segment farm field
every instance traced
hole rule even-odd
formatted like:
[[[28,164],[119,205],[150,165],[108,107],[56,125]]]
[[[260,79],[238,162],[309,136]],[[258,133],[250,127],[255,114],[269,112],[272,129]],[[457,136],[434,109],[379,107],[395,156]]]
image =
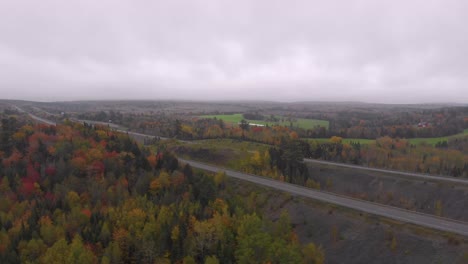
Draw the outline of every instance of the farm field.
[[[198,117],[205,118],[215,118],[220,119],[228,123],[235,124],[239,123],[243,119],[244,119],[252,123],[271,126],[275,125],[286,126],[290,126],[291,122],[286,120],[286,117],[276,116],[277,118],[282,119],[284,118],[284,121],[275,122],[271,122],[262,120],[253,120],[245,119],[242,114],[230,114],[226,115],[203,115]],[[310,119],[300,118],[295,118],[293,122],[292,121],[292,126],[297,127],[304,129],[311,129],[318,126],[328,128],[329,126],[329,122],[325,120]]]
[[[448,140],[452,138],[460,137],[464,136],[468,136],[468,129],[465,129],[463,133],[460,133],[455,135],[443,137],[423,138],[413,138],[407,139],[407,141],[414,145],[418,145],[423,143],[434,146],[439,142],[447,141]],[[352,142],[363,144],[368,144],[375,143],[375,140],[371,139],[349,138],[343,138],[342,142],[348,144]],[[330,138],[307,138],[306,140],[310,142],[315,141],[319,143],[325,143],[330,141]]]
[[[463,133],[460,133],[455,135],[444,137],[425,138],[418,138],[408,139],[408,141],[412,144],[416,145],[420,144],[424,142],[427,144],[434,146],[439,142],[446,141],[452,138],[464,136],[468,135],[468,129],[465,129]]]
[[[418,138],[406,139],[408,140],[410,144],[417,145],[425,143],[426,144],[434,146],[439,142],[447,141],[450,138],[448,137],[435,137],[433,138]]]
[[[368,144],[373,143],[376,141],[372,139],[348,138],[343,138],[342,143],[350,144],[352,142],[356,143],[358,142],[361,144]],[[330,141],[330,138],[307,138],[306,140],[310,142],[315,141],[319,143],[325,143]]]

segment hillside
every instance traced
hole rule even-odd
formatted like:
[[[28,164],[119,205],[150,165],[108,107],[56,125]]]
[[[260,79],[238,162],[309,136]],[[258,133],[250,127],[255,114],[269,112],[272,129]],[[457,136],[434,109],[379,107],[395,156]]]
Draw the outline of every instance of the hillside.
[[[0,154],[0,221],[2,228],[0,232],[0,258],[3,263],[228,263],[272,262],[279,263],[296,263],[304,261],[315,263],[323,263],[324,254],[314,243],[300,244],[286,214],[276,221],[272,221],[258,212],[248,210],[242,202],[230,201],[225,193],[226,181],[224,174],[211,175],[194,171],[188,166],[180,167],[176,158],[168,152],[153,152],[139,146],[125,134],[110,131],[107,127],[99,127],[68,124],[55,126],[37,125],[15,126],[11,123],[7,130],[3,125],[1,132],[2,146]]]

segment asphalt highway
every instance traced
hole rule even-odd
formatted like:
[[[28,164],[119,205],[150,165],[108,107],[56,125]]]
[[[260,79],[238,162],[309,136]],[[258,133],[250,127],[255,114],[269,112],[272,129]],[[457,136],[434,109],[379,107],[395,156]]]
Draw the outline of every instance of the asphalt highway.
[[[289,193],[295,195],[306,197],[341,206],[372,214],[389,218],[404,222],[410,223],[444,231],[455,233],[461,235],[468,236],[468,223],[453,220],[402,209],[356,199],[330,193],[307,188],[263,177],[243,173],[219,167],[185,159],[179,159],[180,162],[186,163],[195,168],[213,172],[225,171],[227,176],[247,181]]]

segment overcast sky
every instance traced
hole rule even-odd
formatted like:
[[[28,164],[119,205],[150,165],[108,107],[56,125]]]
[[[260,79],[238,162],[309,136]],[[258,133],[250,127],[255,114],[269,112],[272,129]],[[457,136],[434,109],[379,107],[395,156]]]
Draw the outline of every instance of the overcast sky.
[[[397,103],[447,102],[468,103],[468,1],[432,0],[411,1],[343,0],[303,1],[245,0],[166,0],[81,0],[77,1],[51,0],[0,0],[0,98],[50,101],[56,100],[107,99],[243,99],[285,101],[355,101]]]

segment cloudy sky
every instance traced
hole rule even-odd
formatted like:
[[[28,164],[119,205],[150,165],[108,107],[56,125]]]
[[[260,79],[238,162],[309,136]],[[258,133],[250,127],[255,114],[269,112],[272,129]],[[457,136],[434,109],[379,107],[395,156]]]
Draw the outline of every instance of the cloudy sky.
[[[1,0],[0,5],[0,98],[50,101],[56,100],[105,99],[244,99],[286,101],[354,101],[398,103],[445,102],[468,103],[468,1],[396,0],[387,1],[365,0],[280,1],[270,0],[166,0],[81,0],[77,1],[49,0]]]

